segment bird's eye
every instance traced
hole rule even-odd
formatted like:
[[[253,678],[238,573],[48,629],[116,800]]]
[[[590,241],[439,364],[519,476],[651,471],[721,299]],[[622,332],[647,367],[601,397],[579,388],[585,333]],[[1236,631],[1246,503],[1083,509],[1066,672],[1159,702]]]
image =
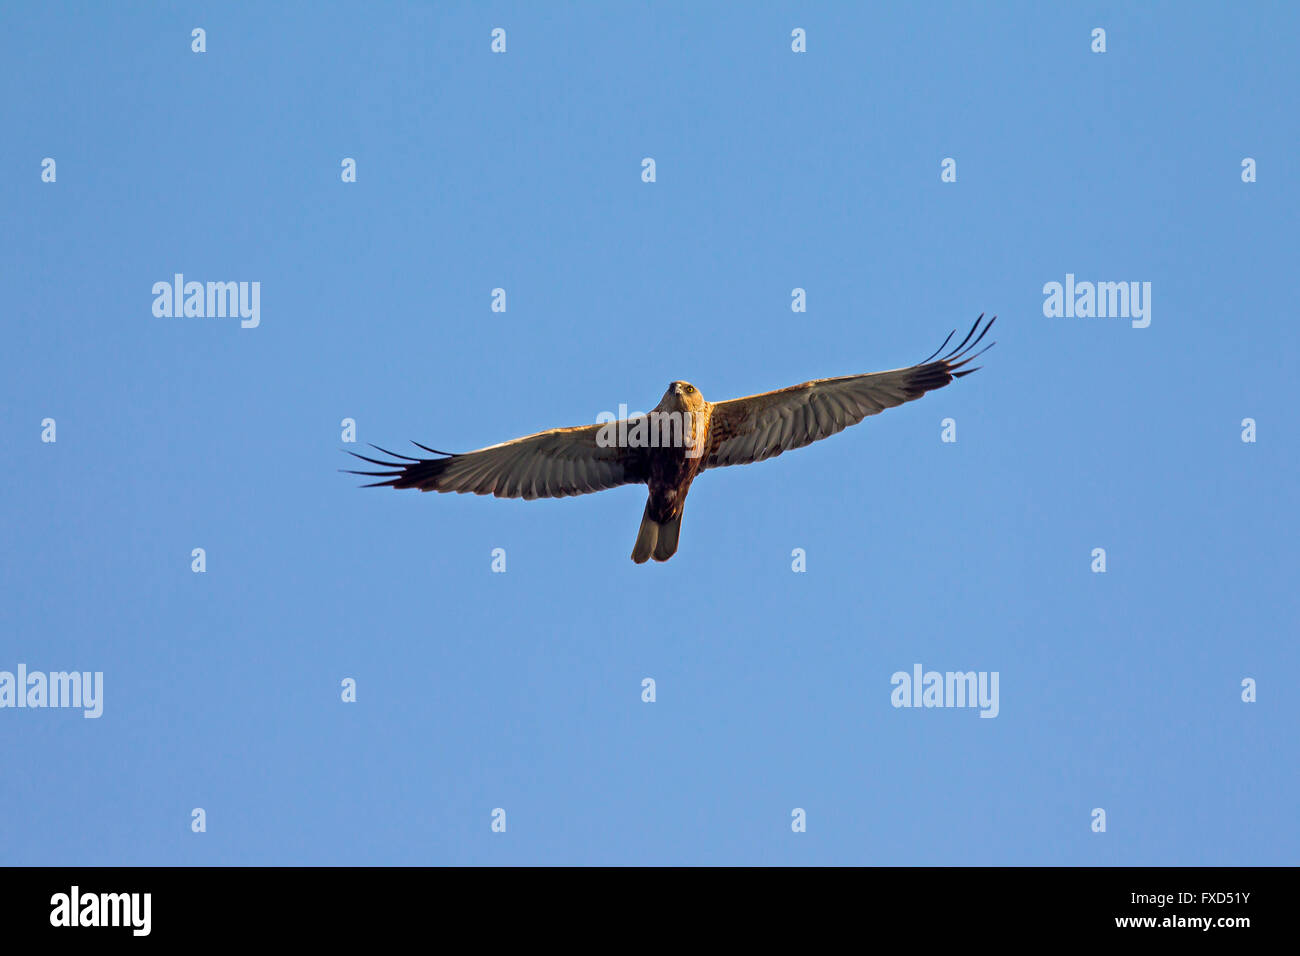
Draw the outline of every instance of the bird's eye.
[[[688,393],[693,393],[695,390],[694,386],[688,384],[685,387],[685,391]]]

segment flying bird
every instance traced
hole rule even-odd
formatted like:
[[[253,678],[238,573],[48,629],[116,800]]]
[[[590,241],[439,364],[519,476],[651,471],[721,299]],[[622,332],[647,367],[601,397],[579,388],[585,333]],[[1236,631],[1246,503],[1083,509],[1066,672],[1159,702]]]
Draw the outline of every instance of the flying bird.
[[[416,458],[376,448],[397,461],[386,461],[348,452],[386,470],[347,472],[386,479],[367,486],[533,499],[586,494],[626,484],[648,484],[648,499],[631,557],[634,562],[667,561],[677,550],[685,500],[692,483],[703,470],[762,461],[827,437],[880,412],[913,400],[978,369],[966,366],[995,343],[975,351],[997,317],[983,324],[982,314],[959,345],[940,357],[956,332],[950,333],[937,351],[917,364],[893,370],[810,381],[779,390],[716,403],[706,401],[695,386],[685,381],[673,381],[652,413],[618,421],[548,430],[463,454],[446,453],[412,442],[436,458]]]

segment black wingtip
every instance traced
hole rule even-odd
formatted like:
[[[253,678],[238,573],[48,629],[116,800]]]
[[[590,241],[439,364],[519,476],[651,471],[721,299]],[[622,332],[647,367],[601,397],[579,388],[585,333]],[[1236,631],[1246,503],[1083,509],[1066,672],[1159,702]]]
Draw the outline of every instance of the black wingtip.
[[[391,456],[413,462],[417,462],[421,459],[393,452],[380,446],[370,443],[370,446],[383,453]]]
[[[973,361],[993,347],[997,342],[990,342],[981,348],[981,343],[996,320],[996,314],[985,322],[985,313],[981,313],[963,339],[954,348],[947,347],[955,335],[955,331],[950,333],[937,351],[914,367],[922,371],[922,378],[916,380],[916,384],[924,391],[939,387],[953,380],[977,371],[980,367],[968,367]]]
[[[982,323],[986,313],[980,313],[965,337],[953,348],[945,353],[957,330],[951,331],[940,346],[930,355],[916,364],[925,365],[937,360],[941,362],[954,362],[962,360],[975,348],[986,334],[996,320],[996,314],[986,323]]]
[[[434,449],[412,440],[411,443],[424,450],[432,453],[449,457],[455,457],[455,453],[451,453]]]
[[[427,447],[414,442],[412,443],[440,457],[432,458],[416,458],[396,453],[377,445],[370,445],[378,451],[389,456],[394,460],[378,459],[346,449],[341,449],[361,461],[377,466],[384,470],[377,471],[346,469],[338,469],[342,473],[383,478],[388,480],[362,485],[367,488],[380,487],[430,489],[436,487],[436,480],[459,456]]]
[[[950,361],[963,352],[978,328],[983,318],[983,313],[981,313],[964,339],[944,357],[943,361]]]
[[[937,349],[929,356],[917,363],[919,365],[923,365],[933,360],[946,347],[948,343],[955,334],[956,330],[954,328],[948,335],[938,349]]]
[[[950,372],[967,364],[997,343],[992,341],[981,349],[976,350],[997,319],[996,314],[980,327],[984,317],[984,312],[980,316],[962,341],[958,345],[942,356],[938,361],[947,364]]]
[[[389,462],[373,458],[354,452],[348,451],[347,453],[359,459],[370,463],[387,467],[401,467],[400,463],[396,462]]]

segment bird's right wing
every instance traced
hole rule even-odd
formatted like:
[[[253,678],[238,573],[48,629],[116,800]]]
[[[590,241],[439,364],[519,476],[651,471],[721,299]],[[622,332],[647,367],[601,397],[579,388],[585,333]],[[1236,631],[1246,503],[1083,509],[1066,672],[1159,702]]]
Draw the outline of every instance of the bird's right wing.
[[[982,314],[960,345],[936,360],[951,339],[953,332],[935,354],[913,366],[887,371],[811,381],[783,389],[715,404],[709,423],[709,441],[703,465],[706,469],[762,461],[829,436],[868,417],[917,398],[976,370],[964,366],[981,353],[974,350],[992,325],[996,316],[982,326]]]
[[[550,430],[463,454],[449,454],[413,444],[440,457],[431,459],[413,458],[378,448],[399,461],[384,461],[349,452],[355,456],[389,470],[350,473],[389,479],[366,487],[418,488],[423,491],[453,492],[527,499],[579,495],[648,480],[644,449],[620,447],[597,439],[601,430],[612,426],[599,424]]]

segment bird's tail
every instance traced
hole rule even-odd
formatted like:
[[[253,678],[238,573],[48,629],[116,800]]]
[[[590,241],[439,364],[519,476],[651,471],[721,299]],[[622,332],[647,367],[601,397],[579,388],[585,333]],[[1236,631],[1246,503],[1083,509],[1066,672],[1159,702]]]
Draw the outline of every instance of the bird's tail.
[[[677,514],[659,526],[658,539],[653,555],[655,561],[666,561],[674,555],[678,547],[678,544],[682,515],[680,509]]]
[[[638,564],[646,562],[655,550],[658,543],[660,525],[650,517],[649,503],[646,507],[631,557],[634,562]]]
[[[651,518],[649,502],[647,504],[631,557],[634,562],[640,564],[652,557],[657,561],[666,561],[674,555],[677,550],[682,516],[680,510],[676,515],[661,523]]]

